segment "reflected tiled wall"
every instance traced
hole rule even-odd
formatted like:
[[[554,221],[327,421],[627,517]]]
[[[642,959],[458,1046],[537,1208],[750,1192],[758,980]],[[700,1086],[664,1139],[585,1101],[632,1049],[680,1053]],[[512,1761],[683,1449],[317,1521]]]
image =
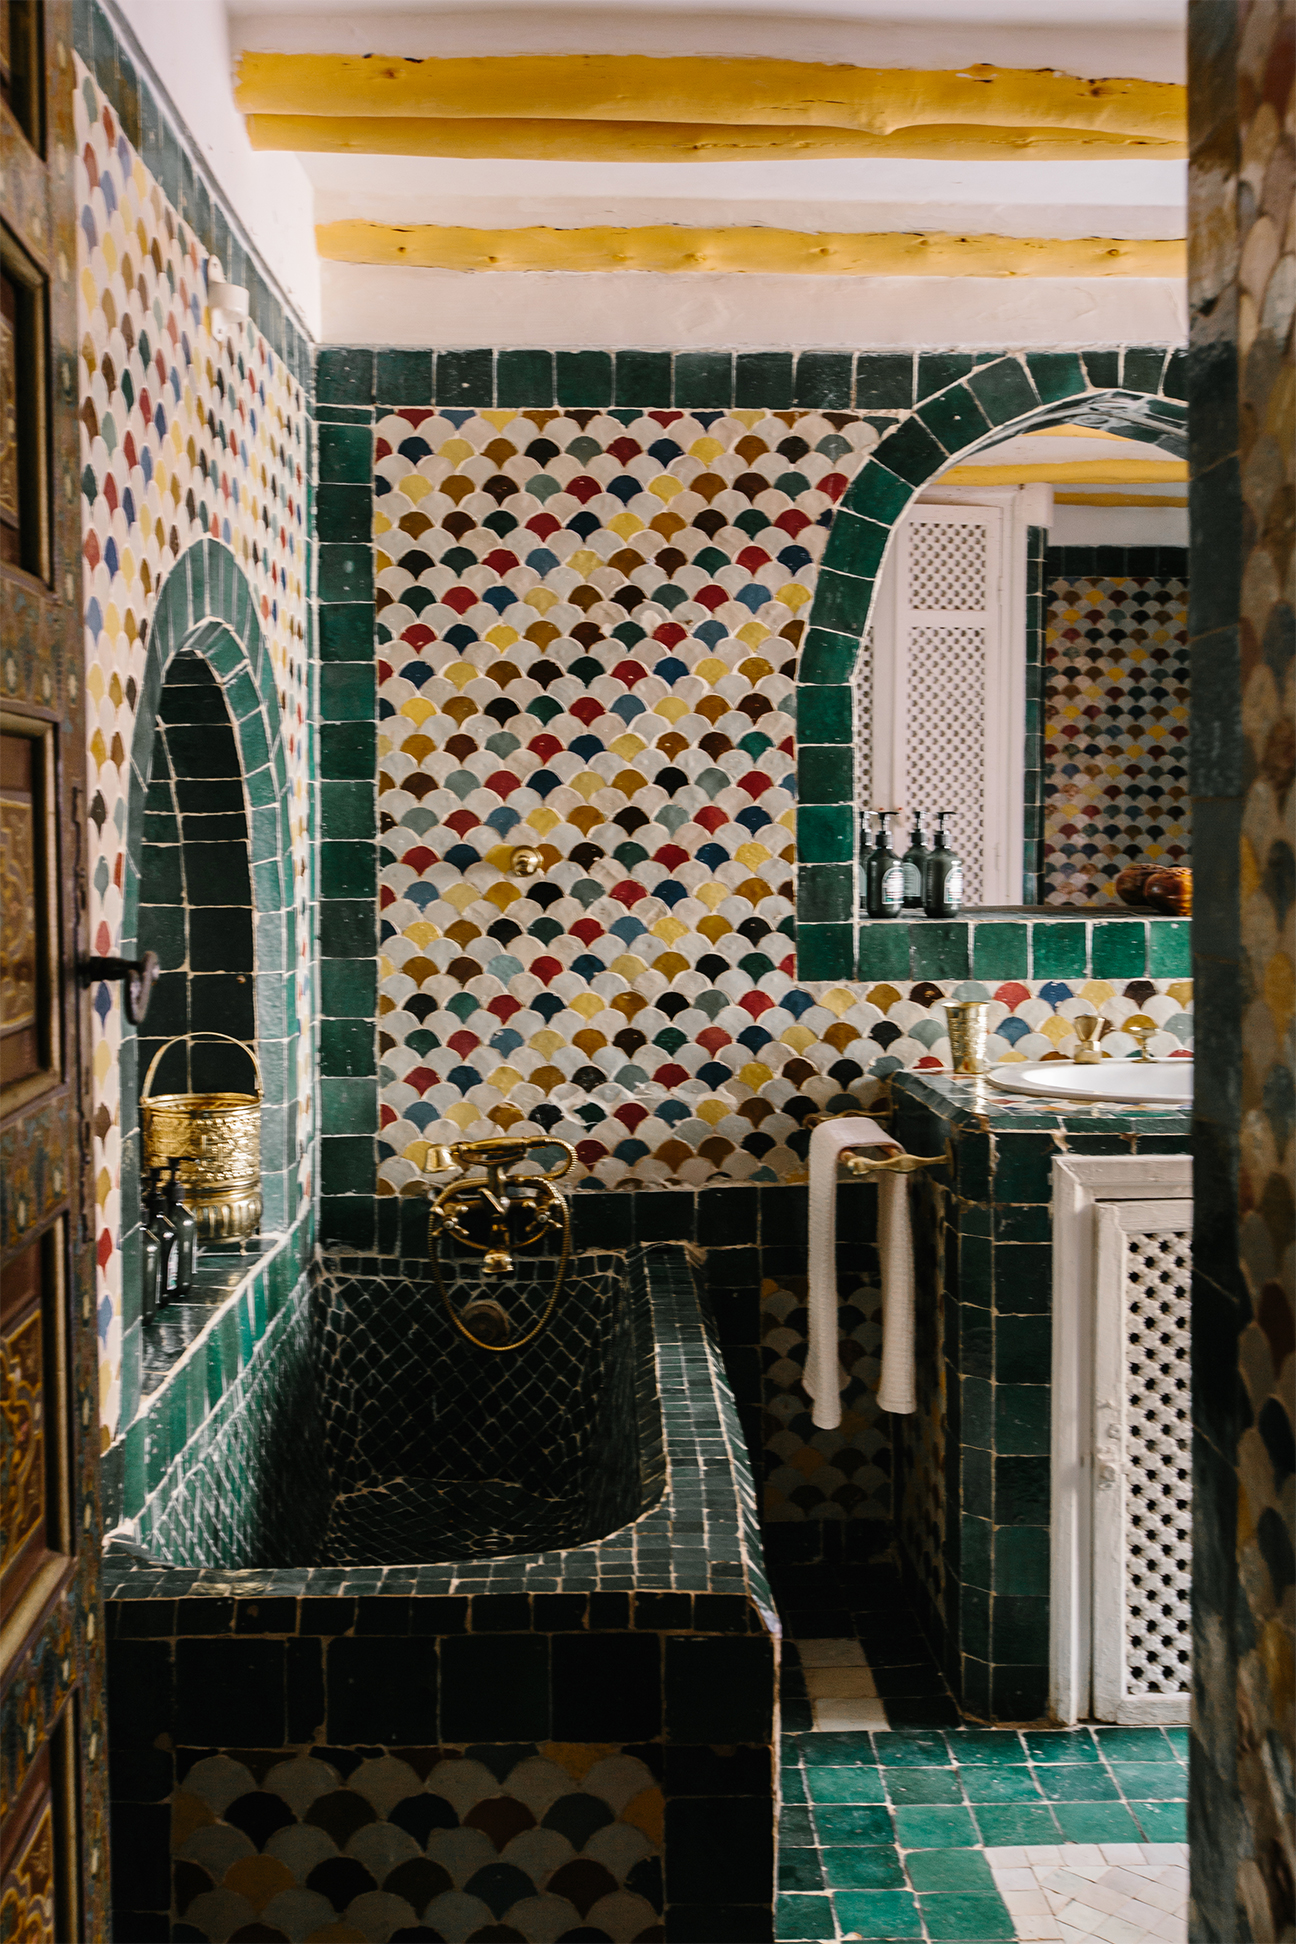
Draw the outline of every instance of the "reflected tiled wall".
[[[1189,779],[1188,553],[1182,548],[1065,547],[1048,549],[1044,563],[1045,653],[1043,757],[1044,900],[1080,905],[1115,896],[1114,879],[1126,865],[1140,861],[1191,864]]]

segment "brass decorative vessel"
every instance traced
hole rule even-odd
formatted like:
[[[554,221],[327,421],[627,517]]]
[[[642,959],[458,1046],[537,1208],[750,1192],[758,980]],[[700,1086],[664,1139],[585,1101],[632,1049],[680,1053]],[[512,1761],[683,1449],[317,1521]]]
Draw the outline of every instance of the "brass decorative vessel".
[[[260,1121],[263,1088],[261,1071],[254,1048],[223,1033],[201,1032],[177,1036],[162,1045],[151,1062],[141,1091],[140,1110],[144,1168],[178,1167],[185,1202],[194,1216],[200,1241],[232,1240],[256,1233],[262,1214],[260,1174]],[[201,1038],[224,1040],[246,1052],[256,1073],[255,1093],[227,1091],[150,1096],[148,1091],[161,1059],[175,1044]]]

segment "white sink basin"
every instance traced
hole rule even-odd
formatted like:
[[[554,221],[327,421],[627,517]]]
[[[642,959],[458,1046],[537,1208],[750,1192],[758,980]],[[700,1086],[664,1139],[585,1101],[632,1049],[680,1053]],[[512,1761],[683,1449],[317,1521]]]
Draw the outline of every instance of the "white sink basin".
[[[1180,1107],[1187,1108],[1192,1100],[1194,1063],[1191,1058],[1118,1061],[1105,1059],[1099,1065],[1078,1065],[1065,1061],[997,1065],[986,1077],[1002,1090],[1036,1097]]]

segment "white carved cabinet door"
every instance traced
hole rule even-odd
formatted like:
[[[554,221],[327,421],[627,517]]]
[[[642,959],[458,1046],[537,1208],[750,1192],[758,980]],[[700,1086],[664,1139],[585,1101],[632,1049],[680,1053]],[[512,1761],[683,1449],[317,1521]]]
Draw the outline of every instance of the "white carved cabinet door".
[[[1097,1204],[1093,1412],[1093,1713],[1097,1719],[1132,1725],[1186,1722],[1191,1680],[1191,1445],[1189,1323],[1191,1260],[1191,1202],[1140,1200]]]

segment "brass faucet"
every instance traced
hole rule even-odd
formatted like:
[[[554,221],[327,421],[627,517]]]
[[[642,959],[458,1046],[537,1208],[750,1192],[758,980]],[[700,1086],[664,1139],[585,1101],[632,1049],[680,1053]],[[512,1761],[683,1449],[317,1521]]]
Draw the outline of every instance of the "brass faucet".
[[[577,1157],[569,1143],[543,1135],[493,1137],[427,1146],[423,1167],[424,1177],[456,1171],[457,1177],[437,1191],[429,1212],[429,1244],[434,1278],[454,1326],[478,1348],[494,1351],[514,1350],[531,1341],[546,1326],[561,1293],[570,1251],[570,1216],[565,1197],[553,1185],[568,1174]],[[540,1321],[523,1335],[503,1341],[485,1341],[467,1325],[474,1321],[497,1337],[506,1337],[510,1321],[502,1305],[492,1299],[476,1298],[459,1314],[450,1301],[440,1271],[440,1246],[443,1237],[482,1256],[482,1274],[497,1279],[514,1274],[516,1253],[538,1247],[552,1232],[561,1235],[561,1253],[553,1293]],[[505,1171],[518,1165],[535,1149],[561,1150],[559,1162],[546,1171],[505,1180]],[[472,1217],[487,1216],[486,1240],[473,1231]],[[469,1178],[479,1168],[486,1178]]]

